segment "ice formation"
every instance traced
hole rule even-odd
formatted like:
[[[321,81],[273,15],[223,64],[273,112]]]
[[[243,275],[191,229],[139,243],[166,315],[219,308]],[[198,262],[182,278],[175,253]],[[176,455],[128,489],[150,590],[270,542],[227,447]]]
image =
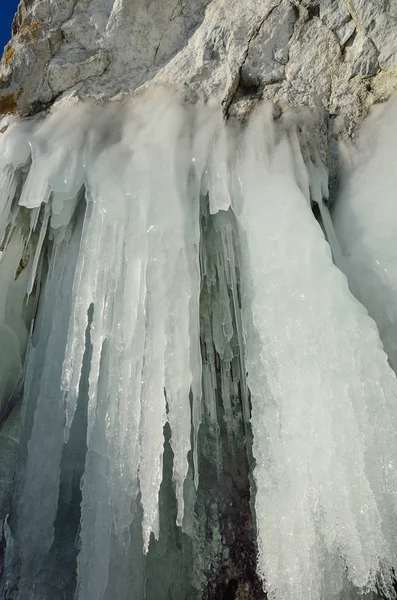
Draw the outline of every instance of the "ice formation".
[[[199,431],[204,415],[217,428],[217,389],[222,397],[224,421],[233,431],[232,391],[239,387],[245,428],[252,428],[259,575],[269,596],[277,600],[335,600],[343,594],[392,593],[392,570],[397,564],[397,383],[373,320],[349,290],[347,280],[338,267],[354,273],[350,287],[377,322],[391,363],[395,369],[396,283],[392,237],[396,218],[387,192],[375,203],[376,188],[395,175],[386,160],[388,129],[380,130],[379,155],[371,168],[352,176],[332,222],[327,206],[327,172],[317,155],[304,162],[295,128],[280,130],[266,107],[259,107],[245,127],[224,123],[220,106],[190,105],[172,91],[154,90],[130,100],[101,106],[78,102],[57,106],[45,117],[25,120],[11,119],[0,139],[0,237],[3,241],[0,268],[0,416],[4,420],[13,408],[13,391],[23,381],[22,451],[16,514],[12,527],[19,564],[16,599],[44,600],[39,574],[55,545],[57,514],[72,493],[76,435],[85,448],[81,480],[81,516],[77,541],[77,600],[125,599],[108,584],[114,580],[113,555],[126,563],[131,555],[131,525],[138,513],[141,528],[139,552],[147,552],[159,532],[159,493],[163,475],[164,425],[170,423],[177,526],[194,536],[194,495],[199,486]],[[328,242],[313,215],[310,202],[318,202]],[[212,228],[203,251],[202,219],[211,219]],[[200,302],[211,303],[212,318],[200,315]],[[79,417],[79,406],[86,393],[85,419]],[[209,291],[200,298],[204,279]]]
[[[397,370],[397,309],[395,301],[395,295],[397,291],[397,259],[395,243],[395,234],[397,226],[397,213],[395,203],[395,194],[397,174],[394,165],[395,141],[397,132],[396,107],[396,98],[392,98],[387,104],[378,108],[362,129],[358,143],[359,152],[351,152],[348,147],[344,149],[345,161],[345,172],[340,193],[333,214],[333,219],[343,254],[343,268],[349,276],[349,281],[353,292],[366,307],[378,326],[384,346],[394,370]]]
[[[284,138],[269,157],[261,126],[253,119],[237,169],[241,183],[239,216],[245,236],[246,272],[245,335],[249,389],[252,395],[252,420],[257,489],[256,506],[262,574],[272,595],[277,598],[337,598],[342,591],[345,573],[354,586],[363,591],[372,588],[379,573],[387,586],[387,568],[395,563],[396,511],[396,377],[389,367],[374,323],[363,308],[349,292],[346,279],[333,264],[329,247],[311,213],[309,202],[296,185],[290,144]]]

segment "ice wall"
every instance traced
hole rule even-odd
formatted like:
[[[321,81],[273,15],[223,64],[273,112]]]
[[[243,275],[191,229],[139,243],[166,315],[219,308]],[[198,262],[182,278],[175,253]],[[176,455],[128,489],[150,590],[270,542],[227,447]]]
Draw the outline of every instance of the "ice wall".
[[[56,545],[56,516],[73,486],[65,481],[65,447],[70,470],[77,437],[81,437],[80,460],[85,460],[81,482],[80,524],[77,539],[77,599],[86,600],[110,598],[124,599],[129,586],[114,578],[114,556],[120,578],[128,576],[130,558],[147,551],[159,535],[159,492],[163,476],[164,425],[170,424],[177,525],[202,552],[192,570],[203,586],[215,554],[228,553],[228,535],[216,514],[197,525],[197,506],[204,501],[210,476],[199,478],[200,431],[212,432],[214,476],[221,480],[226,440],[253,434],[252,498],[255,502],[259,573],[271,598],[304,600],[336,599],[352,588],[359,595],[378,589],[390,594],[397,539],[397,384],[373,321],[349,290],[345,276],[334,266],[329,246],[311,210],[311,199],[319,203],[336,263],[340,246],[323,200],[327,195],[327,173],[317,156],[304,163],[295,127],[273,122],[270,111],[260,106],[245,127],[223,122],[220,106],[189,105],[178,94],[158,89],[128,101],[99,106],[73,102],[53,109],[45,118],[10,121],[0,140],[0,224],[3,254],[0,266],[0,324],[4,357],[0,354],[0,405],[12,411],[12,391],[22,376],[24,384],[22,447],[12,526],[19,566],[13,583],[17,600],[43,600],[49,593],[40,576]],[[81,397],[86,397],[86,417],[76,422]],[[242,427],[236,425],[237,402],[241,402]],[[132,527],[139,520],[140,534],[132,539]],[[207,510],[223,514],[215,501]],[[206,531],[219,521],[219,530]]]
[[[259,115],[252,120],[237,162],[240,190],[234,196],[243,234],[242,249],[245,260],[245,336],[247,359],[248,385],[252,395],[252,420],[257,489],[256,508],[259,536],[260,568],[272,598],[337,598],[343,589],[345,576],[362,592],[373,588],[380,572],[383,585],[388,586],[388,568],[395,562],[396,508],[396,428],[397,422],[396,379],[387,362],[375,324],[349,292],[346,279],[332,262],[330,249],[312,215],[309,200],[296,185],[291,145],[284,137],[275,147],[271,145],[272,130]]]

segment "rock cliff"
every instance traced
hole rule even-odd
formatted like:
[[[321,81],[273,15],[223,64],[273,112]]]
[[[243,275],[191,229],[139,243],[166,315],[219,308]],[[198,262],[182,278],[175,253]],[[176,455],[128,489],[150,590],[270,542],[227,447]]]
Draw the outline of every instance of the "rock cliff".
[[[61,96],[94,97],[101,100],[118,97],[155,83],[185,86],[187,93],[209,99],[221,99],[226,114],[244,115],[258,98],[264,97],[283,107],[306,107],[328,117],[330,130],[337,135],[351,132],[373,103],[384,101],[397,86],[397,0],[265,0],[114,0],[21,0],[13,25],[13,37],[4,52],[0,72],[0,112],[13,112],[28,115],[46,108]]]

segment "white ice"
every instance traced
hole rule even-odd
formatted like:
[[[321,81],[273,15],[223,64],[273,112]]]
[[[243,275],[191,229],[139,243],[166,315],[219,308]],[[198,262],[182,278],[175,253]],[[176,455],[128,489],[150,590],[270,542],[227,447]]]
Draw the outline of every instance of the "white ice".
[[[290,144],[284,139],[269,151],[273,136],[266,114],[258,113],[251,121],[238,162],[238,175],[241,185],[235,204],[241,229],[245,284],[245,325],[248,383],[252,396],[252,424],[254,436],[255,478],[257,486],[256,510],[261,571],[271,598],[317,600],[321,598],[337,598],[342,589],[345,571],[352,584],[362,592],[373,589],[380,570],[390,584],[389,566],[396,561],[397,426],[396,377],[389,367],[374,323],[349,292],[346,279],[332,262],[330,250],[304,196],[299,188]]]
[[[195,486],[201,485],[198,475],[198,433],[204,409],[216,425],[216,373],[209,360],[201,366],[200,335],[226,365],[240,360],[245,424],[250,420],[247,386],[251,392],[259,556],[259,571],[272,598],[279,600],[337,600],[348,580],[359,594],[373,589],[380,576],[387,594],[391,567],[397,563],[397,385],[373,321],[349,291],[345,277],[331,261],[346,269],[352,289],[377,321],[392,364],[395,360],[396,292],[394,236],[393,168],[389,159],[389,120],[378,128],[377,154],[352,174],[332,223],[327,206],[327,174],[317,155],[305,164],[295,130],[277,136],[268,110],[258,110],[244,129],[224,124],[219,106],[190,106],[170,91],[150,90],[130,100],[101,106],[77,103],[55,107],[45,119],[13,120],[0,139],[0,235],[3,253],[0,265],[0,402],[7,398],[21,376],[26,344],[28,349],[24,370],[26,419],[32,422],[24,480],[20,491],[17,536],[21,561],[20,600],[29,599],[35,574],[49,553],[54,537],[63,444],[68,440],[79,397],[89,313],[92,354],[89,370],[87,455],[82,484],[80,551],[78,558],[78,600],[102,600],[108,581],[112,535],[126,551],[136,500],[141,493],[143,549],[148,551],[151,535],[159,536],[158,494],[162,478],[163,426],[170,422],[179,526],[184,518],[184,490],[191,439]],[[206,247],[214,256],[200,256],[200,214],[202,202],[208,202],[216,241]],[[204,278],[211,291],[213,322],[199,325],[200,287]],[[226,421],[233,426],[226,367],[221,384]],[[319,204],[329,245],[311,212],[310,198]],[[38,295],[40,300],[32,335],[29,326]],[[241,320],[237,273],[241,274],[243,291]],[[206,406],[201,403],[201,386],[205,387]],[[29,256],[20,274],[21,260]]]

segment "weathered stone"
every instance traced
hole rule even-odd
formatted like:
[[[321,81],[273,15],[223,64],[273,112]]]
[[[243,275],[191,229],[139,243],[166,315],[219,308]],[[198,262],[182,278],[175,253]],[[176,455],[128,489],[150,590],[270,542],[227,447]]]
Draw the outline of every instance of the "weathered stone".
[[[348,10],[345,2],[340,2],[337,0],[321,0],[319,8],[319,16],[327,27],[334,32],[341,46],[345,44],[351,36],[355,30],[356,26]]]
[[[308,97],[307,103],[316,106],[320,104],[327,109],[334,80],[338,80],[341,61],[341,50],[335,35],[325,26],[318,17],[313,19],[303,23],[296,28],[290,44],[290,59],[286,69],[286,76],[289,83],[299,92]]]
[[[283,0],[270,14],[261,26],[259,31],[250,44],[247,57],[241,70],[241,78],[246,87],[250,85],[264,85],[284,79],[285,73],[285,66],[288,62],[289,54],[288,43],[292,36],[295,23],[297,19],[297,9],[287,0]]]
[[[350,77],[354,77],[356,75],[360,75],[364,77],[370,77],[376,74],[379,70],[378,56],[379,54],[371,40],[365,36],[361,31],[355,37],[351,45],[346,47],[345,59],[349,62]]]
[[[348,0],[347,4],[353,18],[359,26],[372,41],[379,52],[379,63],[382,69],[389,69],[395,73],[397,72],[397,0],[386,0],[374,3],[367,0]]]
[[[256,100],[262,95],[283,105],[306,106],[341,116],[347,127],[345,133],[352,131],[374,102],[391,94],[396,87],[397,53],[396,0],[384,0],[375,3],[362,0],[171,0],[147,2],[139,0],[22,0],[13,26],[14,38],[4,54],[0,69],[0,111],[30,114],[49,104],[64,93],[81,97],[112,98],[131,93],[151,82],[184,87],[200,97],[221,100],[228,115],[234,102],[250,99]],[[362,77],[371,80],[363,86]],[[387,75],[377,77],[383,69]]]
[[[88,51],[81,48],[76,48],[71,44],[60,51],[49,64],[47,75],[49,85],[54,95],[56,95],[92,77],[101,75],[110,63],[110,59],[105,51]]]

